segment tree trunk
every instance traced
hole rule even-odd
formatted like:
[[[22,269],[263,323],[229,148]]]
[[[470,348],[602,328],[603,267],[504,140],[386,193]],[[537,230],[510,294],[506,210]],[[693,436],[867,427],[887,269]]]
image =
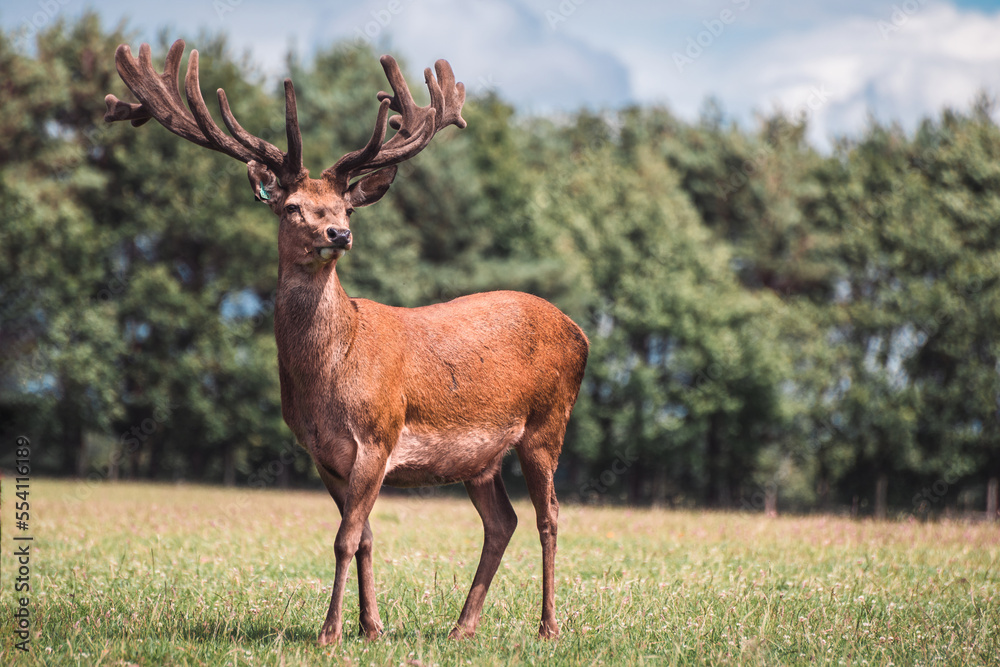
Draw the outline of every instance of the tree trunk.
[[[229,487],[235,486],[236,477],[234,447],[231,445],[227,445],[224,450],[223,455],[223,482],[224,486]]]
[[[128,457],[128,478],[131,480],[136,480],[139,478],[140,464],[140,448],[137,447],[130,450]]]
[[[164,443],[160,433],[153,433],[151,437],[148,439],[149,453],[147,477],[152,480],[158,478],[161,473],[164,455]]]
[[[79,423],[77,420],[77,431],[72,435],[77,444],[77,450],[76,473],[77,477],[81,478],[86,478],[89,467],[89,458],[90,454],[87,439],[83,433],[83,429],[79,427]]]
[[[777,507],[778,495],[778,488],[776,483],[772,483],[765,486],[764,508],[766,516],[771,517],[777,517],[778,513]]]
[[[874,513],[877,520],[884,520],[887,516],[887,496],[888,478],[885,472],[880,472],[876,480]]]
[[[668,506],[667,499],[667,492],[669,483],[667,467],[662,465],[657,467],[653,474],[652,489],[652,507],[665,508]]]
[[[73,467],[76,476],[82,478],[86,476],[88,464],[88,455],[81,422],[73,406],[67,402],[62,406],[63,414],[62,424],[63,428],[64,451],[74,456]]]
[[[1000,510],[1000,478],[993,477],[988,480],[986,498],[986,517],[988,521],[995,521],[1000,520],[1000,516],[998,516],[998,510]]]
[[[630,505],[638,505],[643,503],[647,499],[643,498],[644,476],[642,470],[638,467],[634,466],[626,472],[627,486],[627,499]]]
[[[205,480],[205,449],[198,448],[191,452],[188,458],[188,462],[184,474],[189,479]]]
[[[116,481],[119,479],[120,471],[120,465],[122,456],[120,448],[117,445],[113,447],[109,456],[107,467],[107,479],[110,481]]]
[[[723,445],[718,426],[719,419],[717,415],[712,415],[709,419],[708,430],[706,440],[707,501],[710,507],[723,507],[725,493],[723,491],[725,472],[723,461]]]
[[[817,500],[819,510],[824,512],[828,509],[829,503],[829,494],[830,488],[828,474],[826,466],[821,457],[817,474],[817,482],[816,486]]]

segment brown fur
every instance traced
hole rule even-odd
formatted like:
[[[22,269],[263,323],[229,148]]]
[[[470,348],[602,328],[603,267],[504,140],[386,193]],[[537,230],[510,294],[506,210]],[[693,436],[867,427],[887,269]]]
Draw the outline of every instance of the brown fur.
[[[421,308],[397,308],[346,296],[336,274],[337,259],[352,248],[348,218],[355,208],[375,203],[390,188],[396,164],[420,150],[443,124],[465,125],[459,114],[465,91],[442,60],[436,67],[445,92],[427,75],[433,101],[446,108],[415,107],[392,59],[382,58],[397,97],[383,94],[375,134],[367,149],[347,155],[319,179],[310,179],[300,163],[271,147],[260,154],[265,163],[247,160],[252,189],[279,217],[279,271],[275,318],[283,417],[301,445],[308,451],[343,517],[335,541],[336,573],[330,607],[319,637],[322,644],[340,641],[343,627],[343,600],[350,561],[358,559],[361,632],[370,638],[382,632],[375,596],[369,516],[382,484],[407,487],[463,482],[483,522],[485,537],[481,561],[452,637],[473,635],[486,594],[517,521],[500,476],[501,460],[510,449],[516,450],[535,510],[543,553],[543,603],[539,634],[545,638],[558,635],[554,603],[554,571],[558,506],[552,482],[568,421],[580,388],[588,352],[588,340],[580,328],[550,303],[529,294],[493,291]],[[166,74],[135,81],[131,70],[146,66],[141,57],[138,65],[119,62],[119,72],[144,104],[130,105],[108,96],[110,121],[153,117],[183,137],[244,159],[237,149],[187,126],[177,130],[178,98],[164,114],[157,90],[169,87]],[[379,150],[388,108],[403,112],[401,138],[387,154]],[[292,85],[285,83],[290,126],[297,132]],[[182,48],[174,47],[168,59],[168,73],[176,70]]]

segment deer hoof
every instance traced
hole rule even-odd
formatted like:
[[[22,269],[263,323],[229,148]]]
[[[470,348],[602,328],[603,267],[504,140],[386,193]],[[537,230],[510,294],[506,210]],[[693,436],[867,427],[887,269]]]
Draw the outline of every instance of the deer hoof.
[[[449,634],[449,640],[460,640],[470,638],[475,636],[475,629],[471,630],[457,625]]]
[[[558,639],[560,632],[558,625],[553,621],[545,622],[547,621],[541,621],[539,628],[539,639]]]
[[[341,644],[341,632],[339,631],[328,630],[324,628],[319,635],[318,642],[320,646],[325,646],[333,644]]]
[[[373,641],[378,639],[382,635],[384,627],[380,620],[376,619],[373,623],[362,623],[359,629],[359,635],[363,636],[368,641]]]

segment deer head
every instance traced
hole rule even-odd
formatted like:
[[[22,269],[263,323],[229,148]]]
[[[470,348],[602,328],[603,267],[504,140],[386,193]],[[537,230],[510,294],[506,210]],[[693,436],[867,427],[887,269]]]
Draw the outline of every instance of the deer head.
[[[186,107],[179,93],[179,68],[184,49],[184,40],[176,40],[169,50],[162,75],[153,68],[149,44],[141,44],[138,58],[133,57],[129,45],[120,45],[114,54],[119,75],[140,103],[127,103],[110,94],[105,97],[107,122],[128,120],[136,127],[153,118],[174,134],[203,147],[222,152],[247,164],[250,183],[255,198],[266,203],[279,218],[279,258],[282,267],[296,267],[311,273],[336,262],[352,245],[349,219],[355,209],[375,203],[386,193],[396,174],[397,165],[420,152],[438,131],[449,125],[467,127],[460,113],[465,99],[465,85],[456,81],[450,65],[443,59],[435,63],[436,77],[428,67],[424,74],[431,98],[429,106],[421,107],[415,103],[395,60],[387,54],[379,59],[394,94],[378,92],[379,107],[373,132],[366,146],[346,154],[314,180],[302,163],[302,140],[297,117],[295,90],[290,79],[284,81],[287,153],[244,130],[232,114],[224,89],[217,91],[222,116],[231,136],[224,134],[211,117],[199,87],[198,50],[191,50],[185,81]],[[388,141],[384,141],[388,125],[397,131]],[[390,109],[398,114],[389,118]]]

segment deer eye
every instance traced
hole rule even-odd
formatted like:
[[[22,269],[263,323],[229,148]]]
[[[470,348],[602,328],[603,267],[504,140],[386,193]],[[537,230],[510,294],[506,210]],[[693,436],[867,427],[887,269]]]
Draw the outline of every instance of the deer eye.
[[[354,213],[355,209],[351,208],[347,208],[346,211],[346,215],[349,217]]]
[[[295,204],[289,204],[284,207],[284,212],[289,215],[291,215],[300,212],[300,207]]]

